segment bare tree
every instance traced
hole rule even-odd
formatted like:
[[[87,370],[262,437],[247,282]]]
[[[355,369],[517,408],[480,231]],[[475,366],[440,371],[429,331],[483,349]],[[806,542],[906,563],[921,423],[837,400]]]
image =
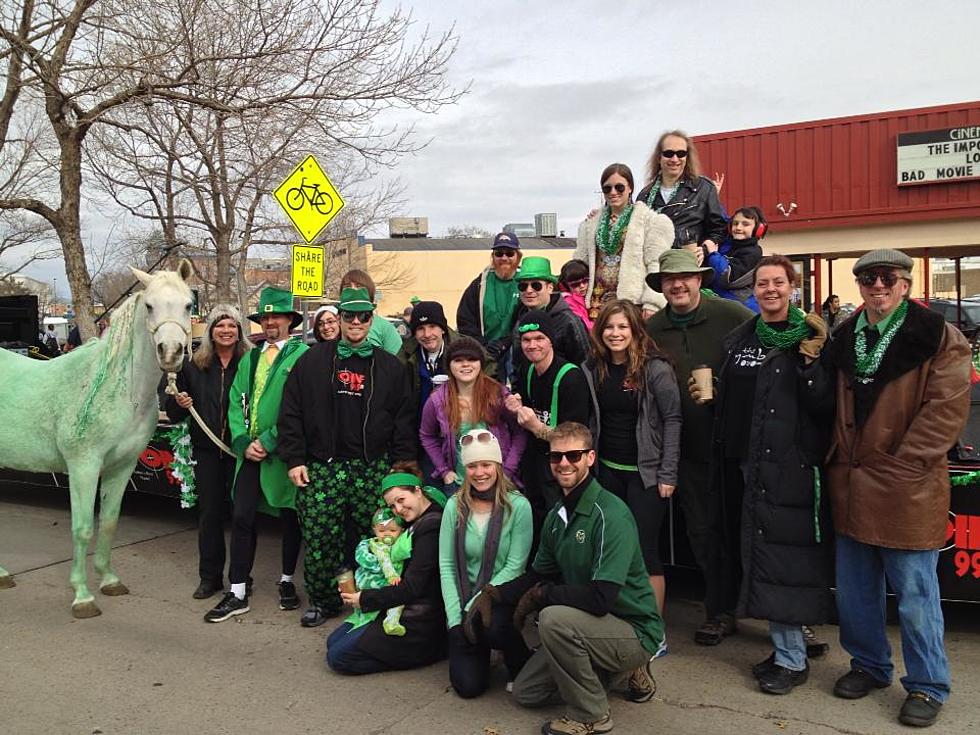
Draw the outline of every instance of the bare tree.
[[[396,12],[386,19],[372,0],[234,0],[220,4],[206,0],[46,0],[7,0],[0,10],[0,35],[8,45],[0,54],[4,76],[0,108],[0,155],[5,152],[16,109],[41,103],[57,152],[55,174],[26,194],[0,185],[0,209],[24,209],[43,217],[56,230],[62,249],[82,338],[94,335],[90,277],[81,235],[80,204],[82,192],[84,144],[94,127],[105,124],[145,138],[141,153],[154,148],[171,158],[160,168],[174,183],[171,192],[153,176],[151,190],[164,191],[162,228],[173,237],[181,215],[199,208],[198,226],[210,230],[219,266],[219,294],[229,279],[232,238],[248,234],[247,221],[274,177],[269,161],[254,160],[250,168],[269,178],[246,177],[248,161],[226,173],[222,157],[257,139],[255,120],[272,119],[277,110],[294,113],[300,130],[313,131],[336,147],[383,163],[388,155],[410,149],[410,130],[375,129],[376,115],[395,105],[427,112],[455,100],[459,93],[445,87],[444,74],[456,42],[450,33],[431,40],[425,32],[414,45],[407,42],[411,18]],[[138,113],[158,104],[169,104],[184,142],[178,147],[160,148],[151,125],[140,123]],[[23,159],[35,166],[41,152],[27,145]],[[290,161],[306,151],[299,145],[280,157]],[[181,205],[180,195],[188,191],[193,205]],[[193,190],[194,179],[208,183]]]
[[[54,233],[50,225],[43,220],[27,217],[24,213],[16,211],[0,211],[0,280],[8,279],[36,261],[56,258],[60,252],[54,244]]]

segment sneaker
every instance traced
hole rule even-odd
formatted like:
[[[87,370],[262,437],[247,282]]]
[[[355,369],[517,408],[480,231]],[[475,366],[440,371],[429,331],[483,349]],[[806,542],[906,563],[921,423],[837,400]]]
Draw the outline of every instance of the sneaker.
[[[652,657],[652,659],[660,658],[668,654],[668,646],[665,637],[659,645],[657,650]]]
[[[505,685],[505,691],[508,693],[513,693],[514,683],[513,681],[508,681]]]
[[[545,723],[540,731],[545,735],[591,735],[595,733],[607,733],[613,730],[613,722],[609,714],[596,722],[581,722],[565,717]]]
[[[323,624],[329,619],[338,616],[341,612],[338,610],[327,610],[319,606],[312,606],[304,612],[300,621],[302,627],[317,627]]]
[[[752,666],[751,672],[754,678],[758,680],[775,666],[775,653],[773,652],[764,660]]]
[[[279,606],[280,610],[293,610],[298,608],[300,604],[300,600],[293,582],[289,581],[281,581],[278,583],[279,597]]]
[[[193,599],[207,599],[213,596],[219,592],[223,591],[223,583],[220,581],[201,580],[200,584],[192,594]]]
[[[803,635],[806,646],[806,652],[807,658],[819,658],[827,654],[830,648],[829,644],[820,640],[814,630],[808,626],[802,626]]]
[[[732,615],[723,614],[718,616],[710,618],[702,623],[695,633],[694,639],[697,644],[702,645],[711,646],[718,645],[724,638],[734,634],[737,630],[737,624],[735,619]]]
[[[883,682],[878,680],[866,671],[859,669],[852,669],[836,681],[833,690],[834,696],[846,699],[857,699],[862,698],[875,689],[887,688],[891,682]]]
[[[920,691],[911,691],[902,705],[898,719],[903,724],[916,727],[928,727],[934,723],[942,707],[942,702]]]
[[[784,695],[790,693],[794,687],[807,682],[809,671],[808,663],[802,671],[795,671],[774,663],[771,667],[758,678],[759,687],[762,692],[775,695]]]
[[[248,598],[242,599],[237,598],[232,592],[228,592],[217,605],[205,614],[204,618],[206,622],[216,623],[224,621],[233,616],[240,615],[249,612],[250,608],[248,602]]]
[[[648,661],[642,666],[638,666],[630,672],[629,678],[626,681],[626,693],[622,696],[628,702],[635,702],[639,704],[650,701],[657,690],[657,682],[650,670],[650,661]]]

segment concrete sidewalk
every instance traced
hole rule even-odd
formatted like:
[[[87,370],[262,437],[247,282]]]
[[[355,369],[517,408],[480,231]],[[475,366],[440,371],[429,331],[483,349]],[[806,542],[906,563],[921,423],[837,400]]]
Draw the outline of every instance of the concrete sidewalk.
[[[299,611],[279,612],[276,594],[278,539],[267,531],[260,536],[251,613],[217,625],[204,624],[201,617],[214,601],[196,601],[189,597],[197,582],[194,516],[157,499],[127,498],[114,565],[132,594],[118,598],[97,597],[103,616],[79,622],[71,618],[68,577],[70,549],[67,501],[56,493],[42,495],[0,487],[0,562],[17,576],[18,587],[0,592],[0,732],[15,735],[39,734],[312,733],[418,735],[431,733],[497,735],[539,732],[543,720],[562,715],[560,709],[530,711],[518,707],[504,691],[504,672],[498,670],[494,690],[479,699],[463,701],[449,689],[445,663],[414,671],[353,678],[334,675],[323,665],[324,639],[337,622],[313,630],[299,627]],[[693,645],[692,634],[702,615],[698,604],[670,598],[667,612],[670,655],[654,664],[659,689],[653,701],[639,706],[611,696],[612,715],[619,733],[683,732],[702,733],[865,733],[877,735],[910,731],[895,720],[905,694],[898,684],[856,702],[835,699],[829,692],[836,677],[846,670],[846,658],[836,644],[836,629],[826,625],[820,632],[834,644],[829,657],[812,663],[810,682],[784,698],[759,693],[747,670],[770,651],[764,623],[747,621],[738,636],[711,650]],[[954,694],[933,731],[951,734],[978,733],[980,690],[980,637],[975,609],[953,609],[947,637],[954,673]],[[898,651],[897,629],[892,628],[893,642]]]

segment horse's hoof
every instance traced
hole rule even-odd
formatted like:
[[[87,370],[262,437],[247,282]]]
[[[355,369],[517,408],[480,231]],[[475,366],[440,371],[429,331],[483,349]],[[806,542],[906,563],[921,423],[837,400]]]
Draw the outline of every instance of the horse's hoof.
[[[122,582],[114,582],[100,588],[101,593],[107,596],[119,596],[129,594],[129,589]]]
[[[5,575],[0,577],[0,589],[5,589],[15,587],[16,583],[12,575]]]
[[[95,603],[91,601],[88,602],[72,604],[72,614],[75,619],[83,619],[95,617],[101,615],[101,611]]]

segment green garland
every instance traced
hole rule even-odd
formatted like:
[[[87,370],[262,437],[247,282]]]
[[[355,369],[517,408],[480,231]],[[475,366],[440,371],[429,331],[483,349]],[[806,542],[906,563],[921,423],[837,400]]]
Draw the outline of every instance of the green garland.
[[[180,504],[182,508],[191,508],[197,504],[197,497],[193,467],[196,463],[192,456],[192,447],[188,427],[188,419],[175,424],[172,428],[159,430],[154,434],[154,440],[159,441],[165,440],[171,444],[173,457],[170,467],[171,474],[180,482],[181,489],[180,496]]]
[[[980,471],[975,471],[971,472],[968,472],[964,474],[955,476],[950,475],[950,483],[954,486],[963,486],[972,484],[976,482],[980,481]]]
[[[647,204],[650,209],[660,213],[663,208],[655,209],[653,203],[662,186],[661,176],[658,174],[646,199]],[[664,202],[665,206],[669,204],[680,188],[681,182],[680,177],[675,183],[674,189],[671,193],[669,198],[664,197]]]
[[[881,334],[873,349],[868,354],[867,349],[866,331],[862,329],[857,335],[855,342],[855,373],[859,381],[865,383],[871,382],[881,363],[885,352],[905,320],[909,307],[907,299],[903,301],[895,311],[885,332]]]
[[[769,326],[761,317],[757,319],[755,329],[756,334],[759,340],[765,348],[770,349],[777,348],[783,350],[792,349],[808,336],[809,331],[805,321],[805,315],[803,311],[794,306],[790,305],[788,311],[789,328],[782,331],[777,330]]]
[[[633,211],[633,205],[629,204],[619,216],[610,233],[611,208],[607,206],[604,207],[596,233],[596,243],[600,250],[609,255],[614,255],[619,246],[623,233],[628,225]]]

